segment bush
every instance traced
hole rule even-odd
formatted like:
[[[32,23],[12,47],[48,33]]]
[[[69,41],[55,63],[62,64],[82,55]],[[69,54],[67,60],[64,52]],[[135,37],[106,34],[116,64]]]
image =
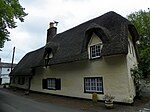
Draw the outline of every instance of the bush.
[[[134,82],[136,91],[136,95],[138,98],[142,96],[142,89],[146,86],[146,82],[144,78],[143,72],[137,67],[133,67],[135,68],[131,69],[131,74],[134,79]]]

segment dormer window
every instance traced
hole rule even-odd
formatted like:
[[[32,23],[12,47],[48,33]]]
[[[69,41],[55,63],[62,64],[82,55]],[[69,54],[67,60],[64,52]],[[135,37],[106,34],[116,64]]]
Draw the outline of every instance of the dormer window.
[[[45,66],[48,66],[50,59],[53,58],[53,54],[51,49],[45,49],[44,60],[45,58]]]
[[[100,57],[101,55],[102,43],[98,43],[100,44],[97,44],[90,46],[90,59],[92,59]]]
[[[45,57],[45,59],[51,59],[53,56],[53,54],[51,53],[47,53]]]
[[[93,59],[101,57],[101,53],[103,45],[103,43],[101,39],[100,40],[100,36],[99,38],[95,33],[93,33],[90,40],[88,45],[88,49],[89,59]]]
[[[51,53],[47,53],[45,57],[45,65],[46,67],[49,63],[49,61],[53,56],[52,51]]]

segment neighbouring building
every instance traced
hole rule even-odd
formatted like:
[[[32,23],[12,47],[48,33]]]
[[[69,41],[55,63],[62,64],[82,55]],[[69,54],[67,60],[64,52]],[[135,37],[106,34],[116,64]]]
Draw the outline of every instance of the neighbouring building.
[[[11,68],[12,70],[16,65],[17,64],[13,64],[13,67],[11,63],[1,62],[1,57],[0,59],[0,72],[1,84],[8,83],[10,83],[10,79],[9,74],[11,72]]]
[[[50,27],[47,31],[47,39],[46,44],[41,48],[31,52],[27,53],[21,60],[10,74],[11,79],[11,86],[17,87],[40,92],[72,97],[88,99],[92,99],[92,93],[97,93],[98,97],[98,100],[103,100],[104,95],[109,93],[115,97],[115,102],[133,103],[135,95],[136,95],[135,90],[134,82],[130,70],[132,68],[138,64],[138,51],[136,43],[138,40],[138,35],[137,31],[132,23],[125,18],[115,12],[111,11],[103,15],[85,22],[79,25],[61,33],[57,34],[57,30],[55,22],[50,23]]]

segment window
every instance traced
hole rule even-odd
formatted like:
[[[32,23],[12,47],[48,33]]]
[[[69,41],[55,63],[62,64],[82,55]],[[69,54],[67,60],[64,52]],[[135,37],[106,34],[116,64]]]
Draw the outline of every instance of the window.
[[[134,47],[132,46],[133,58],[135,54],[134,53]]]
[[[43,83],[42,87],[43,85],[43,89],[57,90],[61,90],[61,80],[60,79],[52,78],[46,78],[48,79],[43,79],[42,83]]]
[[[12,83],[14,83],[15,85],[16,81],[15,77],[12,77]]]
[[[129,49],[131,55],[132,53],[132,51],[131,46],[129,41]]]
[[[56,86],[55,87],[56,81],[55,83],[56,80],[52,78],[51,79],[47,79],[47,88],[50,89],[57,89],[55,88]]]
[[[45,61],[45,66],[47,67],[51,58],[53,58],[53,54],[51,49],[50,48],[46,48],[48,49],[45,49],[45,55],[44,53]]]
[[[90,46],[90,58],[92,59],[100,57],[101,55],[102,43],[98,44]]]
[[[23,85],[25,84],[25,77],[18,77],[18,84]]]
[[[129,46],[130,54],[132,54],[134,58],[135,54],[134,55],[135,51],[134,53],[134,47],[132,43],[130,42],[129,41]]]
[[[99,93],[103,93],[103,81],[102,77],[91,77],[93,78],[89,77],[88,78],[84,78],[84,88],[85,92],[90,92],[88,93],[93,92],[91,93],[95,92]]]

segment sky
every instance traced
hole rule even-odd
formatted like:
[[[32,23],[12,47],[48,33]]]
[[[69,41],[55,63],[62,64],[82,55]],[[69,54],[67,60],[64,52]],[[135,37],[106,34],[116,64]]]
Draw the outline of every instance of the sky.
[[[54,20],[59,22],[57,28],[57,33],[60,33],[65,31],[71,28],[89,20],[104,14],[110,11],[114,11],[119,14],[125,17],[131,13],[136,11],[143,10],[147,10],[150,6],[150,0],[19,0],[20,4],[25,8],[25,12],[29,15],[25,17],[25,21],[23,22],[18,21],[20,20],[16,20],[18,26],[14,29],[9,29],[10,33],[10,37],[11,41],[9,41],[5,42],[4,46],[5,47],[1,49],[0,53],[0,57],[2,60],[2,62],[6,62],[11,63],[13,50],[13,47],[15,47],[15,55],[14,62],[17,63],[22,59],[25,54],[34,50],[38,49],[46,44],[46,40],[47,30],[49,27],[49,23],[54,21]]]

